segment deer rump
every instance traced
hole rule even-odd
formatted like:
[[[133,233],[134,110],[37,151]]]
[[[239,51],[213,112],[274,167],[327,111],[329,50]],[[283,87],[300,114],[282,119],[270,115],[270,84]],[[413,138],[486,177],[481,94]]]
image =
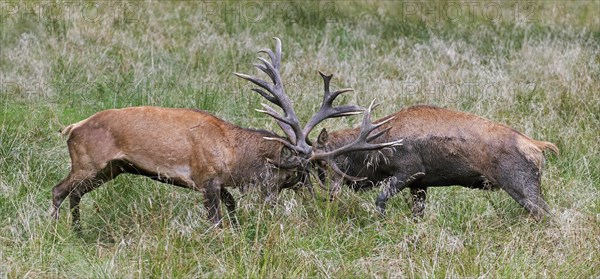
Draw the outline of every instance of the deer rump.
[[[543,152],[546,148],[558,155],[558,148],[552,143],[535,140],[509,127],[471,114],[429,106],[413,106],[378,120],[378,122],[394,118],[379,129],[390,129],[376,141],[387,141],[403,139],[402,145],[378,151],[360,151],[341,156],[336,160],[342,170],[349,175],[367,178],[362,181],[354,182],[343,180],[355,190],[367,189],[389,178],[389,183],[377,199],[378,209],[384,214],[387,200],[405,188],[410,188],[414,198],[413,213],[418,216],[423,214],[427,187],[460,185],[471,188],[488,189],[500,188],[504,190],[535,217],[540,218],[550,211],[542,197],[540,188],[541,174],[545,159]],[[356,128],[330,133],[324,132],[319,136],[318,143],[324,149],[335,148],[352,139],[352,135],[356,135]]]

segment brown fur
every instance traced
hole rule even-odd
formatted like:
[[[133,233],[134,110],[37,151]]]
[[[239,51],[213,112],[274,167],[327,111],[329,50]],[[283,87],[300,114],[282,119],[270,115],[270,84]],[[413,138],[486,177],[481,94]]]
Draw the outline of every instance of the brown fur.
[[[72,164],[70,174],[53,188],[53,217],[58,218],[60,204],[69,195],[74,225],[79,221],[79,201],[84,194],[123,173],[129,173],[143,175],[159,181],[203,192],[210,219],[215,225],[221,221],[220,200],[225,203],[230,212],[234,212],[235,204],[231,195],[224,187],[235,187],[249,183],[262,182],[272,187],[286,187],[296,182],[290,178],[294,171],[272,170],[266,160],[279,161],[284,147],[281,143],[265,140],[265,136],[277,136],[270,132],[242,128],[220,119],[206,112],[196,110],[152,107],[133,107],[101,111],[84,120],[66,127],[61,133],[68,137],[67,141]],[[268,188],[269,194],[277,193],[277,189]]]
[[[367,180],[353,184],[354,188],[370,187],[381,181],[390,180],[389,186],[378,196],[377,203],[379,209],[384,213],[386,201],[405,187],[410,187],[416,200],[412,211],[417,215],[422,214],[426,189],[430,186],[441,186],[460,185],[473,188],[503,188],[538,219],[550,210],[541,195],[540,186],[541,169],[544,161],[543,151],[548,149],[558,155],[558,148],[552,143],[534,140],[511,128],[471,114],[429,106],[414,106],[383,118],[376,122],[395,117],[379,129],[391,128],[388,132],[374,141],[381,142],[403,139],[403,145],[383,152],[357,152],[339,157],[337,161],[339,166],[350,175],[368,178]],[[329,149],[339,147],[351,141],[358,132],[358,128],[321,134],[317,143],[317,149]],[[339,187],[339,177],[335,189]]]

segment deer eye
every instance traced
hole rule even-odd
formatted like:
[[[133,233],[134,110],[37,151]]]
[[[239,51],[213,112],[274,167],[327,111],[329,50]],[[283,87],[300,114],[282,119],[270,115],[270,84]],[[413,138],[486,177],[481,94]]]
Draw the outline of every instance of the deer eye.
[[[289,149],[284,147],[281,152],[281,157],[286,158],[287,158],[291,157],[292,153]]]

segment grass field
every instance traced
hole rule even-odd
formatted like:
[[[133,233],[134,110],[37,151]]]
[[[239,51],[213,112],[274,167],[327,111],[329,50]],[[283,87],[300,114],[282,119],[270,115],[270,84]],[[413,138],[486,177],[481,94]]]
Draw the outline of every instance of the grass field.
[[[598,1],[489,2],[485,1],[335,2],[166,2],[1,2],[0,14],[0,278],[193,278],[204,277],[227,278],[366,278],[409,277],[600,278],[600,21]],[[414,104],[429,104],[470,112],[513,127],[537,139],[557,143],[561,156],[549,156],[542,181],[543,193],[554,214],[552,221],[537,223],[505,191],[490,192],[453,187],[430,189],[425,217],[418,222],[412,221],[407,196],[399,195],[388,204],[388,215],[382,219],[375,212],[374,199],[379,190],[355,193],[345,188],[337,202],[314,200],[292,192],[283,192],[276,207],[263,206],[257,194],[242,195],[234,189],[238,205],[239,232],[227,225],[222,229],[212,229],[207,221],[201,194],[126,174],[85,196],[82,201],[82,237],[73,233],[66,209],[57,223],[49,219],[51,188],[68,173],[70,163],[65,141],[56,131],[103,109],[143,105],[200,108],[241,126],[279,131],[272,120],[254,111],[263,100],[250,91],[250,85],[232,75],[234,71],[257,74],[252,67],[259,49],[273,46],[273,35],[283,40],[283,74],[289,94],[303,122],[319,108],[322,86],[317,70],[335,74],[333,88],[352,87],[356,90],[341,100],[366,106],[374,97],[384,104],[375,112],[377,118]],[[332,129],[356,126],[359,117],[326,121],[322,126]]]

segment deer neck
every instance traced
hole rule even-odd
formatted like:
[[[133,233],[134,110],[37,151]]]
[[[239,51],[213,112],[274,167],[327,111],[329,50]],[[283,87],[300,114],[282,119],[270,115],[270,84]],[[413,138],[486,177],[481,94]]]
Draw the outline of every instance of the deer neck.
[[[272,137],[276,134],[267,131],[250,129],[243,129],[235,135],[236,154],[235,155],[236,160],[234,161],[236,165],[231,169],[235,170],[234,177],[246,177],[250,174],[255,174],[249,176],[256,176],[265,172],[268,168],[267,159],[273,160],[277,159],[281,151],[282,144],[264,139],[264,137]]]

